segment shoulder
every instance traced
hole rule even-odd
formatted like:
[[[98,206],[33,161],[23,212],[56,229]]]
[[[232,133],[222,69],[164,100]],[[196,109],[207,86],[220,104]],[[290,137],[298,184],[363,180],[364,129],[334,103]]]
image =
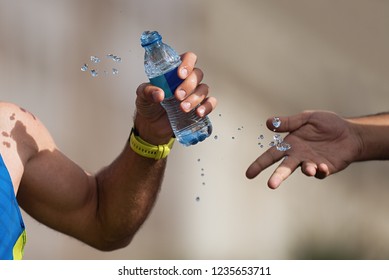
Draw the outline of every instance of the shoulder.
[[[25,164],[33,153],[28,151],[31,149],[26,149],[27,146],[23,140],[19,137],[22,125],[25,121],[20,107],[15,104],[6,102],[0,102],[0,153],[6,165],[12,181],[16,193],[22,176]]]
[[[15,104],[7,102],[0,102],[0,132],[3,137],[9,137],[11,142],[18,146],[18,151],[24,151],[31,153],[35,153],[41,150],[54,148],[54,143],[48,131],[38,118],[27,110]]]
[[[0,101],[0,121],[2,125],[15,122],[17,120],[23,121],[25,122],[32,118],[34,120],[36,120],[36,117],[32,114],[23,108],[13,103],[6,102]]]
[[[15,104],[6,102],[0,102],[0,127],[3,131],[7,131],[11,134],[12,133],[13,138],[19,134],[21,128],[24,127],[25,130],[30,129],[31,131],[34,125],[39,122],[35,116],[23,108]]]
[[[42,151],[47,150],[53,150],[55,145],[49,133],[36,116],[16,104],[0,101],[0,152],[6,164],[15,188],[16,193],[25,168],[27,163],[28,162]]]
[[[3,122],[8,119],[11,119],[12,117],[12,112],[15,112],[16,110],[20,110],[16,104],[0,101],[0,117],[1,117],[0,121],[4,121]]]
[[[14,128],[18,118],[21,118],[23,114],[21,114],[21,108],[16,105],[16,104],[4,102],[0,102],[0,125],[1,135],[4,136],[11,136],[11,133],[13,129]]]

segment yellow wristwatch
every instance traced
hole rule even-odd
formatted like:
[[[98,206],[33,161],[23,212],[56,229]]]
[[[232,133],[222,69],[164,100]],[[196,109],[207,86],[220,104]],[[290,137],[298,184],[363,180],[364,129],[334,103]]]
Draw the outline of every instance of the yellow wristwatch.
[[[162,159],[167,157],[171,150],[175,140],[175,138],[171,138],[169,142],[167,144],[159,145],[153,145],[145,141],[138,135],[137,134],[136,129],[132,128],[130,137],[129,142],[130,142],[130,146],[134,152],[143,157],[149,158],[157,160]]]

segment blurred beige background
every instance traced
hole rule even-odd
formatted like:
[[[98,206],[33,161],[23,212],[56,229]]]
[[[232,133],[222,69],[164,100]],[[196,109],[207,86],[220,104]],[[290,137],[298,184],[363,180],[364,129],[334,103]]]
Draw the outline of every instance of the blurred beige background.
[[[339,258],[374,259],[389,258],[389,162],[374,162],[354,164],[345,171],[322,181],[305,177],[298,171],[275,192],[267,188],[266,182],[274,167],[250,182],[244,175],[246,168],[265,149],[258,146],[258,135],[266,135],[262,143],[267,146],[273,134],[264,127],[268,116],[294,114],[306,109],[329,109],[347,117],[389,110],[389,2],[380,0],[267,0],[202,0],[192,1],[170,0],[104,0],[0,0],[0,99],[17,103],[33,112],[45,123],[63,152],[86,169],[93,172],[108,164],[122,149],[132,125],[136,87],[146,80],[143,70],[143,51],[138,41],[143,30],[159,30],[166,41],[181,53],[190,49],[199,55],[198,66],[203,69],[212,94],[219,99],[219,106],[211,116],[217,138],[212,137],[202,144],[189,148],[176,145],[170,157],[163,186],[158,201],[149,218],[128,247],[114,252],[100,252],[44,226],[23,213],[27,228],[28,240],[25,252],[25,259],[272,259]],[[92,54],[103,59],[97,66],[101,74],[94,78],[80,69]],[[104,58],[109,52],[122,57],[122,62],[116,64]],[[110,74],[111,66],[120,70],[118,75]]]

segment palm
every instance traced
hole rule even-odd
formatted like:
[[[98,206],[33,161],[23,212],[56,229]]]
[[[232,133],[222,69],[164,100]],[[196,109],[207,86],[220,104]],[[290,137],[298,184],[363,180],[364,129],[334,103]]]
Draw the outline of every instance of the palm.
[[[284,159],[274,172],[270,178],[268,184],[272,188],[276,188],[300,166],[303,173],[309,176],[314,176],[321,179],[329,175],[342,170],[348,166],[353,160],[353,155],[357,154],[358,145],[348,122],[335,114],[330,112],[319,111],[311,112],[307,111],[294,116],[280,118],[282,121],[281,127],[277,128],[277,132],[289,132],[284,141],[291,145],[291,149],[281,152],[274,148],[271,148],[257,158],[249,167],[246,172],[247,178],[254,178],[261,172],[282,159]],[[268,119],[267,125],[269,129],[273,129],[272,120]]]
[[[353,146],[351,143],[352,139],[350,139],[348,129],[345,121],[332,113],[324,112],[317,112],[312,113],[307,123],[291,133],[284,139],[293,146],[288,155],[298,158],[301,162],[308,161],[314,162],[318,164],[323,163],[328,166],[330,173],[335,173],[347,167],[351,161],[351,155],[354,154],[351,150]]]

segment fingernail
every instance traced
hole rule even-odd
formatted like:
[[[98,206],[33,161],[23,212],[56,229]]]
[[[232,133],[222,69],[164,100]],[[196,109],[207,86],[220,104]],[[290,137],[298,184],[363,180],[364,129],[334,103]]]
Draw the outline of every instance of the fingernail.
[[[182,68],[180,72],[181,72],[182,77],[185,78],[188,76],[188,70],[186,68]]]
[[[160,92],[158,91],[154,91],[153,93],[152,91],[152,96],[154,101],[157,102],[158,102],[160,98],[159,99],[160,95]]]
[[[185,101],[186,102],[182,102],[181,105],[184,110],[187,111],[190,109],[191,104],[190,103]]]
[[[180,89],[176,92],[177,97],[179,100],[183,100],[185,98],[186,94],[186,92],[184,90]]]
[[[198,113],[200,116],[204,116],[205,112],[205,108],[201,106],[202,107],[200,107],[197,109]]]

